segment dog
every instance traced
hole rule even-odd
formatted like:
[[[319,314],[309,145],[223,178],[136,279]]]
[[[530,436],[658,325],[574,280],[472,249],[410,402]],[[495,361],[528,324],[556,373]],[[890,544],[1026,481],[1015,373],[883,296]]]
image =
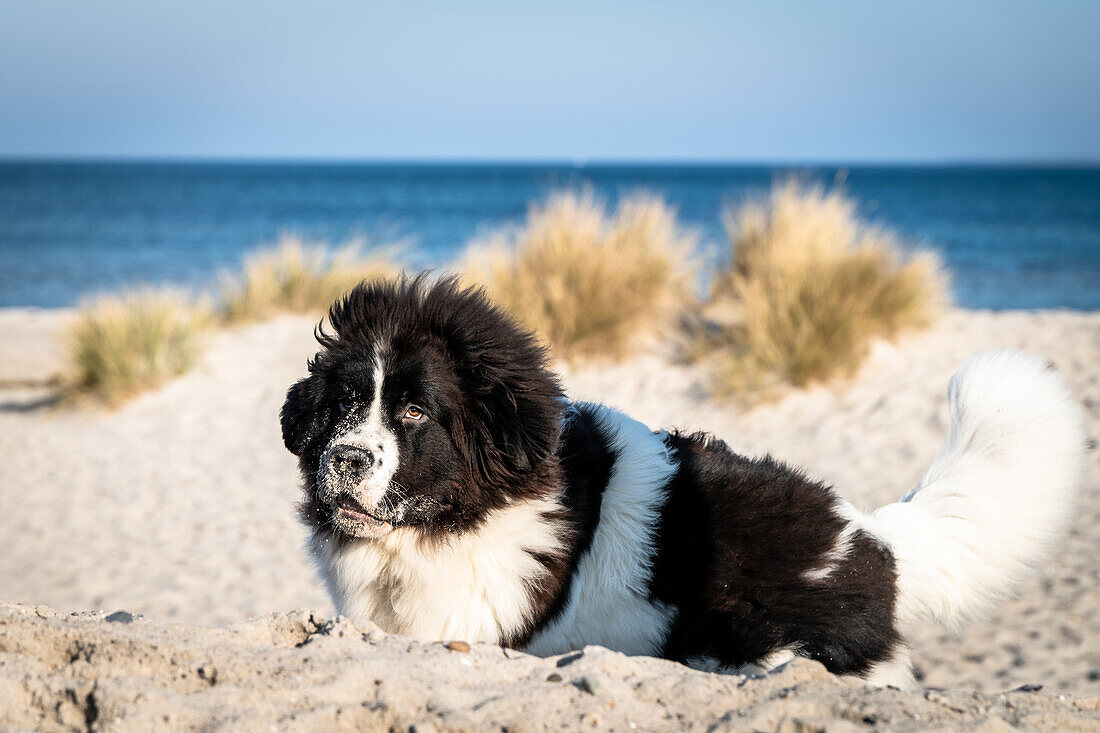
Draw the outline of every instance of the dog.
[[[299,513],[311,532],[310,548],[339,612],[413,638],[489,642],[547,657],[595,644],[633,655],[656,655],[711,671],[769,670],[797,656],[817,660],[834,673],[903,688],[915,685],[904,634],[915,624],[930,620],[955,630],[984,617],[1050,556],[1072,513],[1085,468],[1085,415],[1058,374],[1036,357],[1003,349],[967,360],[949,383],[951,423],[945,443],[918,486],[898,502],[866,515],[819,482],[771,458],[745,458],[709,434],[654,431],[609,406],[568,402],[539,342],[475,289],[463,288],[455,279],[422,277],[360,284],[332,306],[307,376],[290,387],[280,417],[285,446],[298,457],[305,492]]]

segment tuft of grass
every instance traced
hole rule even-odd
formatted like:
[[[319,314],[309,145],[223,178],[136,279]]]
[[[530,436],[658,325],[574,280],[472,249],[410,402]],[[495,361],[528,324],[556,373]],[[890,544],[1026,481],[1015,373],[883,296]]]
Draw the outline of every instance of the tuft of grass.
[[[138,393],[158,386],[191,368],[199,356],[204,332],[219,325],[261,320],[285,312],[324,312],[334,300],[363,279],[394,275],[400,271],[384,254],[363,259],[354,245],[333,252],[322,245],[310,245],[297,238],[287,236],[273,249],[260,251],[249,257],[239,277],[225,277],[218,317],[207,303],[196,303],[178,292],[149,290],[99,298],[82,307],[70,328],[67,339],[69,366],[63,395],[69,399],[90,398],[115,406]]]
[[[718,274],[712,285],[712,307],[726,319],[722,325],[699,337],[706,340],[715,370],[717,391],[749,402],[774,396],[785,386],[803,387],[848,376],[856,371],[876,338],[891,338],[904,329],[927,327],[934,319],[945,301],[945,276],[933,252],[919,252],[908,257],[896,235],[860,221],[855,202],[839,193],[789,182],[776,187],[766,200],[751,202],[726,216],[727,233],[734,252],[730,265]]]
[[[200,353],[202,337],[212,321],[210,308],[174,291],[145,290],[117,296],[103,296],[81,307],[67,334],[69,369],[65,393],[69,399],[89,398],[115,406],[142,391],[160,386],[169,379],[186,371],[194,364]]]
[[[537,334],[560,358],[623,357],[642,339],[673,323],[681,310],[692,301],[693,267],[697,235],[679,226],[675,212],[660,199],[640,195],[625,199],[612,214],[590,193],[556,193],[544,204],[530,208],[525,225],[472,244],[460,266],[466,280],[483,285],[495,302]]]
[[[235,277],[224,276],[221,297],[223,319],[230,324],[262,320],[285,312],[308,313],[323,313],[340,296],[362,280],[396,276],[401,270],[390,257],[391,252],[361,256],[361,246],[354,244],[333,250],[322,244],[311,244],[295,236],[284,236],[275,247],[256,251],[246,259],[241,274]]]

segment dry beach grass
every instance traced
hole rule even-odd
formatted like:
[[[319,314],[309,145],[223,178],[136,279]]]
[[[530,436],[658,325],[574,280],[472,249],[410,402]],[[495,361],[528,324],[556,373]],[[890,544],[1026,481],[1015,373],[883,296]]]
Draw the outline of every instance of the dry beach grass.
[[[732,250],[729,265],[718,272],[712,284],[712,307],[723,306],[734,318],[704,332],[702,350],[715,373],[715,391],[748,402],[774,397],[783,386],[799,388],[852,375],[862,363],[875,339],[895,337],[901,330],[925,328],[933,322],[945,301],[945,278],[935,256],[928,251],[907,257],[894,234],[866,225],[856,214],[856,202],[840,194],[791,182],[776,187],[767,200],[749,202],[727,214],[727,231]]]
[[[945,276],[932,253],[906,254],[894,235],[861,222],[855,202],[840,194],[789,182],[776,187],[768,200],[750,201],[727,215],[731,256],[712,278],[709,298],[702,304],[695,293],[699,262],[698,235],[680,225],[675,211],[658,198],[642,195],[624,198],[613,212],[590,193],[558,193],[531,208],[524,224],[472,243],[454,267],[465,281],[485,288],[492,298],[548,345],[556,357],[573,361],[622,359],[663,339],[678,341],[687,356],[704,362],[713,376],[708,385],[717,397],[734,397],[745,404],[776,397],[782,390],[850,376],[866,357],[872,341],[932,324],[945,301]],[[72,372],[83,376],[71,382],[71,390],[114,404],[189,368],[198,342],[182,343],[179,324],[203,321],[205,306],[192,304],[174,292],[145,292],[101,299],[83,310],[73,331]],[[367,253],[363,242],[335,249],[288,235],[273,247],[253,252],[237,275],[224,275],[216,313],[221,327],[262,320],[284,313],[309,313],[321,318],[330,303],[360,281],[400,275],[399,247],[377,248]],[[99,376],[108,369],[119,375],[117,387]],[[179,313],[174,318],[165,308],[174,302]],[[165,363],[164,353],[181,357]]]
[[[458,268],[469,282],[482,285],[499,305],[539,335],[559,357],[575,359],[584,357],[623,358],[648,336],[659,335],[675,323],[679,315],[692,303],[693,260],[698,237],[678,224],[675,212],[659,199],[646,197],[626,198],[612,214],[593,195],[561,193],[552,197],[545,205],[532,207],[524,226],[472,244]]]
[[[147,289],[116,295],[102,295],[81,306],[72,322],[66,326],[68,363],[63,379],[63,397],[68,401],[97,401],[114,407],[131,398],[189,370],[200,357],[210,330],[273,318],[284,313],[305,313],[321,319],[333,301],[362,281],[400,275],[395,248],[377,249],[365,255],[363,243],[353,243],[334,249],[322,243],[310,243],[294,236],[285,236],[274,247],[258,249],[247,258],[239,274],[223,274],[220,295],[216,305],[170,289]]]
[[[118,296],[102,296],[83,306],[69,329],[67,343],[69,367],[62,379],[65,396],[70,399],[93,398],[111,405],[117,405],[140,392],[155,388],[190,369],[199,357],[203,340],[213,323],[213,317],[208,304],[194,301],[184,294],[165,290],[145,290]]]
[[[228,323],[251,322],[270,318],[281,313],[309,313],[323,315],[334,301],[360,281],[399,275],[402,268],[395,262],[395,248],[375,250],[365,255],[365,244],[354,242],[335,249],[321,243],[308,242],[298,237],[287,235],[272,247],[258,250],[247,258],[240,274],[223,276],[221,299],[221,313]]]

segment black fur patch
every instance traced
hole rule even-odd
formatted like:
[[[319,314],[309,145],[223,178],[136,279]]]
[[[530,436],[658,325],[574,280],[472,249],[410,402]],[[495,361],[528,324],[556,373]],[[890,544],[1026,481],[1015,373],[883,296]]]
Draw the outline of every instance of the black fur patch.
[[[802,574],[821,565],[821,559],[834,545],[846,522],[835,510],[835,497],[828,488],[769,458],[753,460],[737,455],[722,442],[703,435],[671,434],[665,442],[677,454],[681,467],[670,485],[670,497],[660,520],[651,596],[680,609],[662,654],[678,661],[703,655],[734,666],[752,662],[784,647],[817,660],[836,673],[857,674],[888,658],[901,639],[894,626],[895,574],[892,553],[862,532],[855,534],[851,551],[828,578],[808,581]]]

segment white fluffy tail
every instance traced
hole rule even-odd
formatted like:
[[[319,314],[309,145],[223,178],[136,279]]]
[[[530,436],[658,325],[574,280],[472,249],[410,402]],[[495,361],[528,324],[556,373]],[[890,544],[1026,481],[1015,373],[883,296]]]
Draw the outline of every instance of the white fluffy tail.
[[[1075,508],[1075,497],[1085,472],[1086,429],[1083,411],[1060,376],[1042,360],[1020,351],[992,350],[970,358],[952,378],[949,388],[951,425],[945,442],[918,486],[899,502],[878,509],[871,523],[895,550],[898,574],[898,622],[903,628],[921,620],[933,620],[955,631],[989,614],[999,602],[1011,596],[1018,584],[1049,558]]]

